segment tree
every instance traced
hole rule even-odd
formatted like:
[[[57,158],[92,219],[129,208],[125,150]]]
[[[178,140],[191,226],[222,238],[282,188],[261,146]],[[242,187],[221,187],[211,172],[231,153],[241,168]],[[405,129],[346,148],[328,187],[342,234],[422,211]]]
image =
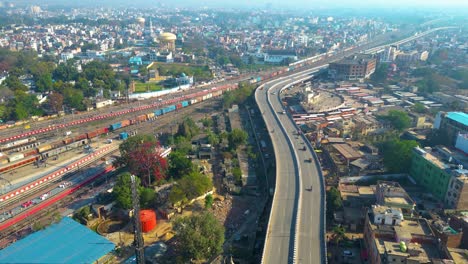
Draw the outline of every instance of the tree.
[[[66,105],[72,108],[75,108],[79,110],[85,110],[84,108],[83,101],[84,97],[82,92],[73,88],[68,87],[64,89],[63,93],[64,101]]]
[[[246,131],[236,128],[235,127],[228,135],[228,139],[230,148],[232,149],[236,149],[241,145],[245,144],[248,136]]]
[[[173,186],[170,194],[169,199],[172,204],[176,204],[179,203],[183,206],[186,202],[191,200],[204,194],[213,188],[213,185],[210,179],[206,176],[197,171],[193,171],[181,179]]]
[[[22,91],[28,91],[28,87],[23,84],[22,83],[17,76],[13,75],[9,75],[5,80],[3,84],[7,87],[13,91],[19,90]]]
[[[131,173],[136,175],[141,178],[144,186],[149,186],[153,183],[153,179],[159,182],[166,178],[167,162],[160,154],[157,150],[159,146],[157,143],[151,142],[145,142],[135,147],[132,151],[128,153],[127,165]]]
[[[385,167],[392,173],[397,173],[408,172],[410,168],[411,164],[412,152],[415,146],[419,146],[417,142],[413,140],[406,140],[392,139],[382,144],[383,160]]]
[[[140,194],[140,206],[143,208],[150,208],[154,207],[155,204],[156,194],[153,188],[142,188]]]
[[[206,260],[222,252],[222,246],[224,242],[224,235],[225,229],[216,219],[212,214],[206,212],[199,215],[193,215],[176,219],[174,224],[175,236],[174,238],[179,246],[177,250],[179,251],[181,256],[187,261],[194,260]]]
[[[213,203],[213,196],[210,194],[208,194],[205,198],[205,207],[207,208],[211,208]]]
[[[118,175],[116,183],[114,187],[113,188],[113,193],[117,208],[118,207],[124,209],[129,209],[133,208],[132,203],[131,180],[131,174],[129,173],[123,173],[119,175]],[[136,177],[135,178],[137,187],[140,189],[140,179]]]
[[[335,226],[332,231],[333,233],[333,240],[337,246],[339,243],[339,242],[345,239],[346,239],[345,230],[345,228],[343,226],[339,225],[340,226]]]
[[[210,118],[204,117],[206,118],[201,119],[201,121],[203,125],[205,128],[209,128],[212,127],[213,123],[213,120]]]
[[[334,213],[342,207],[342,202],[340,193],[338,189],[334,187],[333,187],[328,191],[326,192],[326,196],[327,204],[326,202],[327,208],[327,216],[330,218],[332,218]]]
[[[388,73],[388,64],[384,63],[382,63],[377,67],[375,71],[372,75],[371,78],[374,82],[378,83],[382,83],[386,82]]]
[[[406,112],[398,110],[390,110],[387,115],[381,116],[379,117],[390,122],[394,128],[400,131],[402,131],[407,128],[410,127],[411,123],[411,119]]]
[[[129,153],[131,152],[139,146],[137,145],[143,144],[141,143],[149,142],[156,143],[156,139],[151,135],[145,134],[141,134],[129,138],[122,143],[119,147],[122,159],[123,159],[124,163],[126,163],[128,158],[129,158]]]
[[[53,111],[57,112],[62,110],[63,103],[64,99],[62,95],[59,93],[53,92],[55,93],[51,93],[48,98],[50,106],[51,107]]]
[[[189,160],[183,152],[179,151],[174,151],[169,154],[168,159],[169,164],[168,175],[175,179],[180,179],[184,176],[194,171],[194,167],[191,160]]]
[[[60,63],[54,71],[53,73],[53,77],[56,81],[59,80],[66,82],[69,81],[76,80],[79,74],[78,71],[71,61],[70,63],[70,61],[66,63]]]
[[[214,133],[213,133],[210,131],[207,136],[208,143],[213,146],[219,143],[220,142],[220,138]]]
[[[47,74],[40,75],[37,79],[35,85],[36,83],[36,88],[38,92],[44,92],[52,90],[53,86],[52,75],[49,73],[45,73]]]
[[[178,131],[176,135],[178,136],[182,136],[189,140],[190,140],[199,133],[199,129],[191,117],[185,117],[182,123],[180,125],[179,123]]]
[[[184,154],[188,154],[192,149],[192,145],[190,139],[188,139],[182,136],[176,136],[175,141],[174,139],[175,149],[179,152]]]
[[[417,113],[425,113],[426,111],[426,109],[422,103],[418,102],[417,102],[412,106],[412,110]]]
[[[241,183],[242,181],[242,172],[240,168],[241,167],[235,167],[232,169],[232,173],[237,184]]]

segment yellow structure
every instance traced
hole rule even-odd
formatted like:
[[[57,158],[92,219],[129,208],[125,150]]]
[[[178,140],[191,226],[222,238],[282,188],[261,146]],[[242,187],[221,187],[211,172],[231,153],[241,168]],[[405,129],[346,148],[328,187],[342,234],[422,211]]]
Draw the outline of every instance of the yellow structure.
[[[145,19],[142,17],[138,17],[136,20],[136,21],[140,26],[140,27],[144,28],[145,24]]]
[[[159,39],[161,46],[162,49],[166,49],[170,51],[175,51],[175,42],[177,38],[175,34],[167,32],[163,32],[165,33],[160,34]]]

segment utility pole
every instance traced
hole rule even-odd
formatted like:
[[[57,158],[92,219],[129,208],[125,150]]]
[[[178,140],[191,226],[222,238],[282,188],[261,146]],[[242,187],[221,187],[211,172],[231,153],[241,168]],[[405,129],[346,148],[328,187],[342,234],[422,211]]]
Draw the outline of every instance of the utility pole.
[[[136,263],[139,264],[145,264],[144,249],[144,243],[142,235],[141,223],[139,219],[140,211],[139,202],[139,198],[138,196],[136,183],[135,179],[135,175],[131,175],[131,185],[133,209],[134,231],[134,239],[136,259]]]

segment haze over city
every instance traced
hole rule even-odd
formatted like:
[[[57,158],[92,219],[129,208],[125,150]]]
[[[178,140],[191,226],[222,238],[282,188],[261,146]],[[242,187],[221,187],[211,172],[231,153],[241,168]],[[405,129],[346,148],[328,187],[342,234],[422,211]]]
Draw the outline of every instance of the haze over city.
[[[168,264],[207,263],[303,264],[468,263],[468,1],[404,0],[385,1],[347,0],[328,1],[308,0],[160,0],[0,0],[0,263],[83,263]]]
[[[275,9],[279,8],[300,9],[339,8],[387,8],[387,9],[407,7],[417,7],[422,9],[427,8],[445,8],[468,7],[468,1],[460,0],[449,0],[445,1],[433,0],[415,0],[411,1],[399,0],[392,1],[378,0],[369,1],[349,0],[334,0],[330,1],[316,0],[293,0],[289,1],[275,0],[257,0],[253,1],[247,0],[230,1],[214,0],[174,0],[170,1],[164,0],[136,0],[132,1],[120,0],[98,0],[94,1],[90,0],[77,1],[59,0],[17,0],[16,3],[21,4],[31,4],[35,3],[51,5],[72,6],[82,5],[122,6],[135,7],[144,6],[149,7],[163,4],[168,6],[205,8],[206,7],[215,7],[219,8],[228,7],[236,7],[248,9],[251,8],[271,8]]]

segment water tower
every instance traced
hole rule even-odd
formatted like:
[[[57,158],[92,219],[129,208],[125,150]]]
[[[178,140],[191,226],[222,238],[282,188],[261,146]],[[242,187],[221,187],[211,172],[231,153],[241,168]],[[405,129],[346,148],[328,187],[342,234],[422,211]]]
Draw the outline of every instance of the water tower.
[[[141,26],[139,27],[144,28],[145,24],[145,19],[142,17],[138,17],[136,20],[136,22]]]
[[[162,49],[166,49],[170,51],[175,51],[175,42],[177,38],[175,34],[167,32],[163,32],[165,33],[160,34],[159,39],[161,46]]]

